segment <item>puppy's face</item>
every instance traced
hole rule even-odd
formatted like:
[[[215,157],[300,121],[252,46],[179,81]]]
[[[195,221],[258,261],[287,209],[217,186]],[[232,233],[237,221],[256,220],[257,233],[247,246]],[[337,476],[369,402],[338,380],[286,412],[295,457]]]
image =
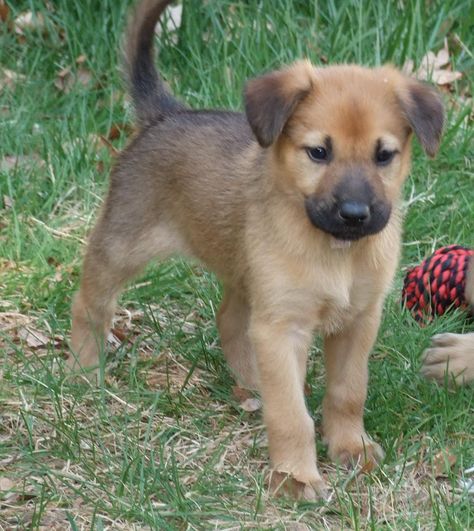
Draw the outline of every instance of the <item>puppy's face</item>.
[[[275,163],[272,170],[278,186],[301,207],[315,227],[341,240],[355,240],[381,231],[389,221],[393,203],[398,200],[401,187],[409,169],[411,132],[415,132],[428,153],[432,155],[437,151],[443,123],[443,109],[438,96],[428,87],[405,77],[391,67],[369,69],[353,66],[339,66],[317,69],[304,61],[282,71],[272,73],[250,82],[246,91],[246,108],[249,121],[261,145],[273,149]]]

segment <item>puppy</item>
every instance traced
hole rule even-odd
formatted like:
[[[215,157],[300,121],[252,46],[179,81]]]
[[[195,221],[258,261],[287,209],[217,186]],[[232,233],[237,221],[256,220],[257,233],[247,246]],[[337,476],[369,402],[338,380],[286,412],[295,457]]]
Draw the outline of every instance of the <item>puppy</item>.
[[[440,382],[444,381],[446,373],[459,384],[468,383],[474,381],[474,333],[458,334],[445,333],[433,337],[431,347],[425,350],[423,357],[423,365],[421,371],[426,377],[436,380]],[[474,310],[474,259],[471,258],[466,279],[466,298]]]
[[[152,50],[155,24],[170,0],[146,0],[140,3],[129,26],[126,54],[127,74],[140,132],[119,158],[112,173],[108,195],[87,247],[80,289],[72,305],[72,368],[96,366],[114,313],[114,302],[123,284],[139,273],[149,261],[179,254],[196,258],[217,274],[225,290],[217,321],[224,356],[240,385],[260,391],[275,482],[283,478],[294,493],[311,498],[325,490],[316,462],[314,423],[305,405],[304,388],[307,358],[314,331],[324,336],[327,389],[323,404],[323,431],[331,458],[343,463],[359,459],[378,461],[384,454],[364,431],[363,412],[368,380],[368,357],[377,335],[384,298],[397,266],[400,243],[400,194],[409,169],[412,131],[430,156],[437,152],[443,125],[443,107],[439,97],[430,87],[408,78],[390,66],[373,69],[347,65],[316,68],[305,60],[249,81],[244,92],[245,113],[188,109],[168,92],[153,65]]]

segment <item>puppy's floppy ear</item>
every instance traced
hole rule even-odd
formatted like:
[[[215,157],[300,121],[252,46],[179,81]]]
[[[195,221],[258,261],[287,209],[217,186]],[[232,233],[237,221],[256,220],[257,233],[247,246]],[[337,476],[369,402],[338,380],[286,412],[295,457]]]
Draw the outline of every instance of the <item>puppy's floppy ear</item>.
[[[244,94],[245,110],[248,121],[261,147],[268,147],[279,137],[286,123],[298,105],[308,94],[313,86],[314,68],[309,61],[300,61],[287,68],[273,72],[251,80],[247,83]]]
[[[420,82],[413,79],[406,79],[406,83],[400,98],[401,102],[402,108],[411,127],[418,138],[426,153],[432,157],[437,153],[440,141],[444,123],[444,107],[440,96],[437,91],[425,83]]]

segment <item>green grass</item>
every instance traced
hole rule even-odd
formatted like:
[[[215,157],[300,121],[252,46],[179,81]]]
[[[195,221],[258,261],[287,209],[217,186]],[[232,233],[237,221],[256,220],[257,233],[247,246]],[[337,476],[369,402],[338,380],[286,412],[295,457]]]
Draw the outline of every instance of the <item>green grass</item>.
[[[97,145],[97,135],[107,135],[113,125],[133,120],[122,86],[118,52],[129,2],[81,0],[17,0],[9,2],[12,18],[32,8],[44,17],[44,30],[26,30],[21,38],[0,22],[0,66],[26,76],[0,92],[0,328],[0,529],[49,529],[303,529],[307,528],[402,529],[472,529],[472,498],[457,489],[463,471],[474,464],[473,389],[432,385],[419,376],[420,355],[434,332],[473,329],[460,315],[447,316],[422,329],[398,305],[404,269],[439,246],[455,242],[474,247],[474,215],[473,130],[470,110],[474,61],[472,5],[468,0],[335,1],[277,0],[273,1],[185,0],[183,21],[178,33],[163,32],[159,66],[176,93],[195,107],[240,107],[244,79],[306,55],[315,63],[354,62],[375,65],[389,61],[401,66],[407,58],[419,62],[427,50],[440,50],[446,37],[450,46],[452,68],[463,72],[463,77],[445,97],[449,117],[439,158],[430,162],[415,145],[413,169],[405,189],[407,208],[402,265],[386,305],[384,320],[370,365],[371,379],[366,411],[366,428],[385,448],[387,457],[380,471],[358,476],[333,467],[318,441],[321,470],[335,490],[330,504],[297,503],[268,497],[266,486],[268,468],[266,444],[260,413],[242,412],[232,393],[232,381],[221,356],[214,319],[221,288],[213,275],[181,260],[153,266],[123,293],[116,327],[130,336],[110,359],[99,387],[68,379],[61,368],[68,336],[70,299],[78,284],[84,240],[104,195],[112,157],[108,149]],[[311,389],[308,403],[318,426],[324,379],[320,351],[316,342],[309,369]],[[93,76],[87,87],[77,83],[66,93],[55,87],[58,73],[63,67],[79,68],[75,60],[84,53],[83,67]],[[54,345],[33,346],[21,338],[26,317],[31,328],[54,340]],[[440,451],[457,459],[441,478],[434,478]],[[119,149],[126,143],[126,133],[112,143]],[[17,166],[6,167],[10,156],[18,156]]]

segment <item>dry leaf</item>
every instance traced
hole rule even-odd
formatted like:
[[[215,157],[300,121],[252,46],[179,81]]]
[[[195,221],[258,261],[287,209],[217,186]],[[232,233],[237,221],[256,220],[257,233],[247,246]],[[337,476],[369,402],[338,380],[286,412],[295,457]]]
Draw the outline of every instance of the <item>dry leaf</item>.
[[[0,0],[0,21],[5,22],[8,20],[9,16],[9,11],[10,11],[8,6],[5,2],[4,0]]]
[[[102,135],[98,135],[99,140],[100,138],[100,143],[104,146],[108,148],[109,152],[112,156],[116,156],[119,152],[119,151],[106,137]]]
[[[0,272],[16,270],[18,267],[17,263],[11,260],[5,259],[1,257],[0,258]],[[0,320],[1,322],[1,317],[2,315],[0,312]]]
[[[18,337],[22,340],[26,342],[29,347],[33,349],[46,346],[50,344],[51,342],[50,338],[46,336],[41,332],[37,330],[27,326],[18,330]]]
[[[415,74],[414,69],[415,71],[415,66],[413,60],[409,59],[407,59],[403,65],[402,68],[402,72],[406,74],[407,75],[413,75]]]
[[[53,256],[48,256],[46,260],[47,264],[52,266],[56,267],[60,265],[60,262]]]
[[[17,263],[15,261],[9,260],[5,258],[0,257],[0,272],[8,271],[12,271],[18,269]],[[1,317],[2,315],[0,312],[0,320],[1,322]]]
[[[182,19],[182,13],[183,5],[178,5],[176,6],[171,6],[166,10],[164,18],[164,24],[166,28],[167,32],[172,32],[176,31],[180,27]],[[156,35],[161,35],[162,31],[162,27],[159,23],[155,29]]]
[[[119,139],[122,134],[128,135],[133,134],[134,130],[133,126],[127,123],[118,123],[112,125],[109,131],[107,136],[108,140],[113,141]]]
[[[241,403],[239,404],[240,408],[247,412],[254,412],[260,409],[261,409],[262,405],[261,401],[259,399],[255,398],[248,398]]]
[[[437,68],[441,68],[449,64],[449,51],[447,47],[447,43],[445,40],[445,47],[439,51],[435,58],[434,59],[434,66]]]
[[[44,16],[40,13],[33,13],[31,10],[26,12],[22,13],[15,19],[14,24],[15,32],[21,35],[23,34],[25,30],[42,30],[45,25]]]
[[[0,332],[4,333],[10,330],[15,330],[21,327],[25,327],[29,323],[31,322],[31,318],[25,315],[15,312],[0,312]]]
[[[366,461],[365,462],[358,471],[358,475],[362,475],[367,474],[375,470],[377,467],[376,463],[372,460],[370,459]]]
[[[107,343],[114,349],[116,349],[120,347],[121,343],[121,341],[116,337],[112,331],[108,333],[107,339]]]
[[[45,162],[38,155],[33,154],[29,155],[7,155],[0,160],[0,171],[8,172],[18,167],[40,167],[44,166]]]
[[[459,486],[466,492],[470,494],[474,494],[474,477],[466,477],[473,474],[474,474],[474,467],[470,467],[469,469],[464,470],[463,475],[463,479],[459,479],[458,482]]]
[[[431,51],[427,52],[420,62],[420,68],[428,71],[439,69],[445,66],[449,63],[449,54],[448,50],[443,48],[436,55]]]
[[[11,209],[13,206],[13,200],[10,196],[6,195],[3,195],[3,200],[4,208],[7,209]]]
[[[90,71],[84,68],[80,68],[77,70],[76,81],[82,85],[85,86],[89,85],[92,79],[92,75]]]
[[[9,479],[5,477],[1,477],[3,478],[0,478],[0,491],[8,491],[13,489],[15,484],[14,483],[14,482]]]
[[[432,469],[434,478],[442,477],[446,477],[451,469],[455,464],[458,458],[447,449],[439,451],[435,456],[434,455]]]
[[[121,342],[124,342],[127,338],[127,332],[126,330],[122,328],[118,328],[114,327],[111,331],[112,333],[115,337],[117,339]]]
[[[92,75],[89,70],[83,67],[79,67],[75,73],[72,70],[71,66],[68,66],[61,69],[58,73],[56,78],[54,82],[55,87],[59,90],[65,93],[69,93],[74,86],[78,83],[83,86],[87,86],[91,83],[92,79]]]
[[[53,277],[53,282],[58,283],[62,282],[63,279],[62,268],[61,266],[58,266]]]
[[[97,161],[96,166],[97,173],[101,174],[105,172],[105,166],[103,161],[102,160],[98,160],[100,161]]]
[[[421,60],[418,68],[415,72],[414,64],[412,60],[407,60],[403,66],[403,70],[405,73],[415,75],[418,79],[426,81],[430,80],[441,86],[448,85],[461,78],[463,73],[450,70],[450,58],[447,40],[445,40],[444,47],[435,54],[429,50]]]
[[[167,11],[167,15],[168,15],[166,24],[168,31],[178,30],[181,25],[183,5],[178,5],[176,6],[171,6]]]
[[[18,82],[24,81],[26,77],[24,75],[9,69],[0,69],[0,91],[7,87],[11,88]]]
[[[121,130],[118,124],[113,124],[109,131],[107,136],[110,141],[113,141],[119,138],[121,133]]]
[[[238,402],[242,402],[250,398],[252,398],[253,394],[249,390],[242,388],[238,386],[233,386],[232,388],[232,392],[233,396]]]
[[[463,73],[459,72],[446,70],[435,70],[432,74],[432,80],[438,85],[448,85],[461,78]]]
[[[7,155],[1,159],[0,162],[0,171],[8,172],[9,171],[19,165],[19,159],[17,156],[11,155]]]
[[[71,70],[70,66],[63,68],[59,71],[55,80],[54,85],[60,90],[65,92],[69,91],[72,84]]]

